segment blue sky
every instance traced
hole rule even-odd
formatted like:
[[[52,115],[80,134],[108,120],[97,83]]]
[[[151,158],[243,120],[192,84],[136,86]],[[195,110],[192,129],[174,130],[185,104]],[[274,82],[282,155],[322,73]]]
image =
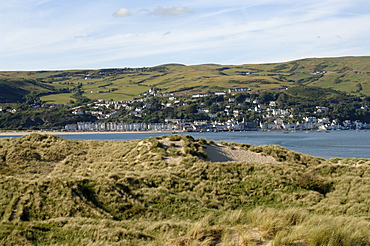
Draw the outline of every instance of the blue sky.
[[[118,0],[77,0],[73,1],[59,0],[0,0],[0,70],[30,70],[83,69],[122,67],[146,67],[169,63],[179,63],[190,65],[213,63],[228,65],[290,61],[296,59],[316,57],[361,56],[370,55],[370,0],[237,0],[172,0],[142,0],[138,1]]]

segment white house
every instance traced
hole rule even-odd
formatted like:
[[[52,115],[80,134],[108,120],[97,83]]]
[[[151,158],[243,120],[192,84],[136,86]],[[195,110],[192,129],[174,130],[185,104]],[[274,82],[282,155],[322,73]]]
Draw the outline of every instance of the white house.
[[[264,130],[272,129],[276,129],[276,124],[273,122],[260,122],[260,128]]]
[[[330,122],[331,121],[327,118],[320,118],[315,121],[311,121],[313,122],[316,122],[325,124],[329,124]]]
[[[296,123],[283,123],[282,127],[285,129],[296,129],[297,125]]]
[[[279,109],[277,110],[273,109],[272,112],[273,115],[288,115],[291,113],[287,110]]]
[[[312,123],[318,122],[318,119],[315,117],[306,117],[303,119],[307,122],[314,122]]]
[[[209,113],[209,109],[207,108],[199,108],[198,111],[198,113]]]
[[[72,111],[72,114],[77,115],[81,115],[85,113],[83,111],[78,109],[79,110],[76,110]]]
[[[275,125],[279,126],[283,126],[284,123],[282,119],[278,118],[274,120]]]
[[[229,89],[228,92],[231,93],[238,92],[249,91],[252,89],[248,88],[232,88],[234,89]]]
[[[236,117],[243,114],[244,113],[240,110],[233,110],[233,114],[235,118]]]
[[[329,109],[326,107],[320,106],[316,106],[316,113],[323,113]]]
[[[192,98],[198,98],[210,96],[207,94],[203,93],[199,93],[197,94],[192,95]]]

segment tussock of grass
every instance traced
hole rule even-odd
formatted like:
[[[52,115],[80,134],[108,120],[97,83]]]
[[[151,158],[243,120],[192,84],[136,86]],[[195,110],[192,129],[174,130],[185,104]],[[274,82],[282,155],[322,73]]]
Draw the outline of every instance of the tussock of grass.
[[[300,242],[304,243],[307,245],[334,245],[338,246],[365,245],[370,245],[370,239],[369,222],[360,219],[349,217],[339,217],[319,216],[311,216],[302,223],[298,224],[298,227],[289,228],[286,230],[282,230],[277,233],[274,239],[274,245],[296,245]]]
[[[317,165],[325,161],[324,159],[303,154],[293,151],[287,149],[281,146],[275,145],[262,145],[260,146],[252,146],[248,149],[250,150],[259,153],[263,153],[267,155],[273,156],[277,161],[284,161],[296,163],[300,163],[306,165]]]
[[[287,227],[299,225],[306,220],[309,216],[309,212],[298,208],[288,208],[284,210],[279,210],[268,208],[259,208],[253,210],[247,214],[248,222],[252,225],[258,227],[269,235],[272,236],[276,235],[280,231],[286,229]]]

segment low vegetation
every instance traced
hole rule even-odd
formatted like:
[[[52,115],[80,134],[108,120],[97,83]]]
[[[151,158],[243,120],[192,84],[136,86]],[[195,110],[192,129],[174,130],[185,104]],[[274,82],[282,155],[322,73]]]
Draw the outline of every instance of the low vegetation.
[[[370,159],[334,159],[326,160],[297,153],[278,146],[252,146],[245,144],[217,143],[191,137],[175,135],[131,141],[73,141],[50,135],[31,134],[18,138],[0,139],[0,219],[0,244],[5,245],[301,245],[370,245],[369,215],[370,203]],[[263,155],[273,156],[277,162],[272,163],[242,162],[211,162],[207,150],[210,146],[257,152]]]

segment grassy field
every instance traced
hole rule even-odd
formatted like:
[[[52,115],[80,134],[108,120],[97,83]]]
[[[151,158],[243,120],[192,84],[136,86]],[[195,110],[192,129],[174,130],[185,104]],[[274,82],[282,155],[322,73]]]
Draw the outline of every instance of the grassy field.
[[[74,93],[61,93],[59,94],[54,94],[46,96],[41,97],[41,100],[47,103],[67,104],[72,100],[76,100],[70,96],[74,95],[72,94]]]
[[[51,89],[74,88],[81,82],[84,95],[91,99],[120,100],[132,99],[154,87],[165,93],[175,93],[181,95],[188,95],[203,92],[225,90],[232,88],[248,87],[257,92],[258,90],[287,88],[299,85],[308,85],[331,88],[353,94],[370,96],[370,88],[368,80],[370,72],[370,57],[341,57],[337,58],[313,58],[281,63],[261,64],[229,65],[164,66],[149,68],[137,69],[79,70],[57,71],[35,71],[31,72],[23,71],[0,72],[0,80],[10,83],[28,80],[33,82],[17,86],[28,91],[46,91]],[[65,101],[63,97],[57,97],[56,104]],[[360,83],[362,90],[357,90]]]
[[[0,218],[0,244],[5,245],[199,245],[369,245],[370,239],[369,220],[370,198],[370,159],[334,159],[326,160],[294,152],[279,146],[251,146],[247,144],[216,143],[187,136],[175,135],[131,141],[74,141],[48,135],[31,134],[20,138],[12,139],[0,139]],[[236,162],[212,162],[208,160],[207,150],[210,146],[249,151],[274,158],[278,163]]]

